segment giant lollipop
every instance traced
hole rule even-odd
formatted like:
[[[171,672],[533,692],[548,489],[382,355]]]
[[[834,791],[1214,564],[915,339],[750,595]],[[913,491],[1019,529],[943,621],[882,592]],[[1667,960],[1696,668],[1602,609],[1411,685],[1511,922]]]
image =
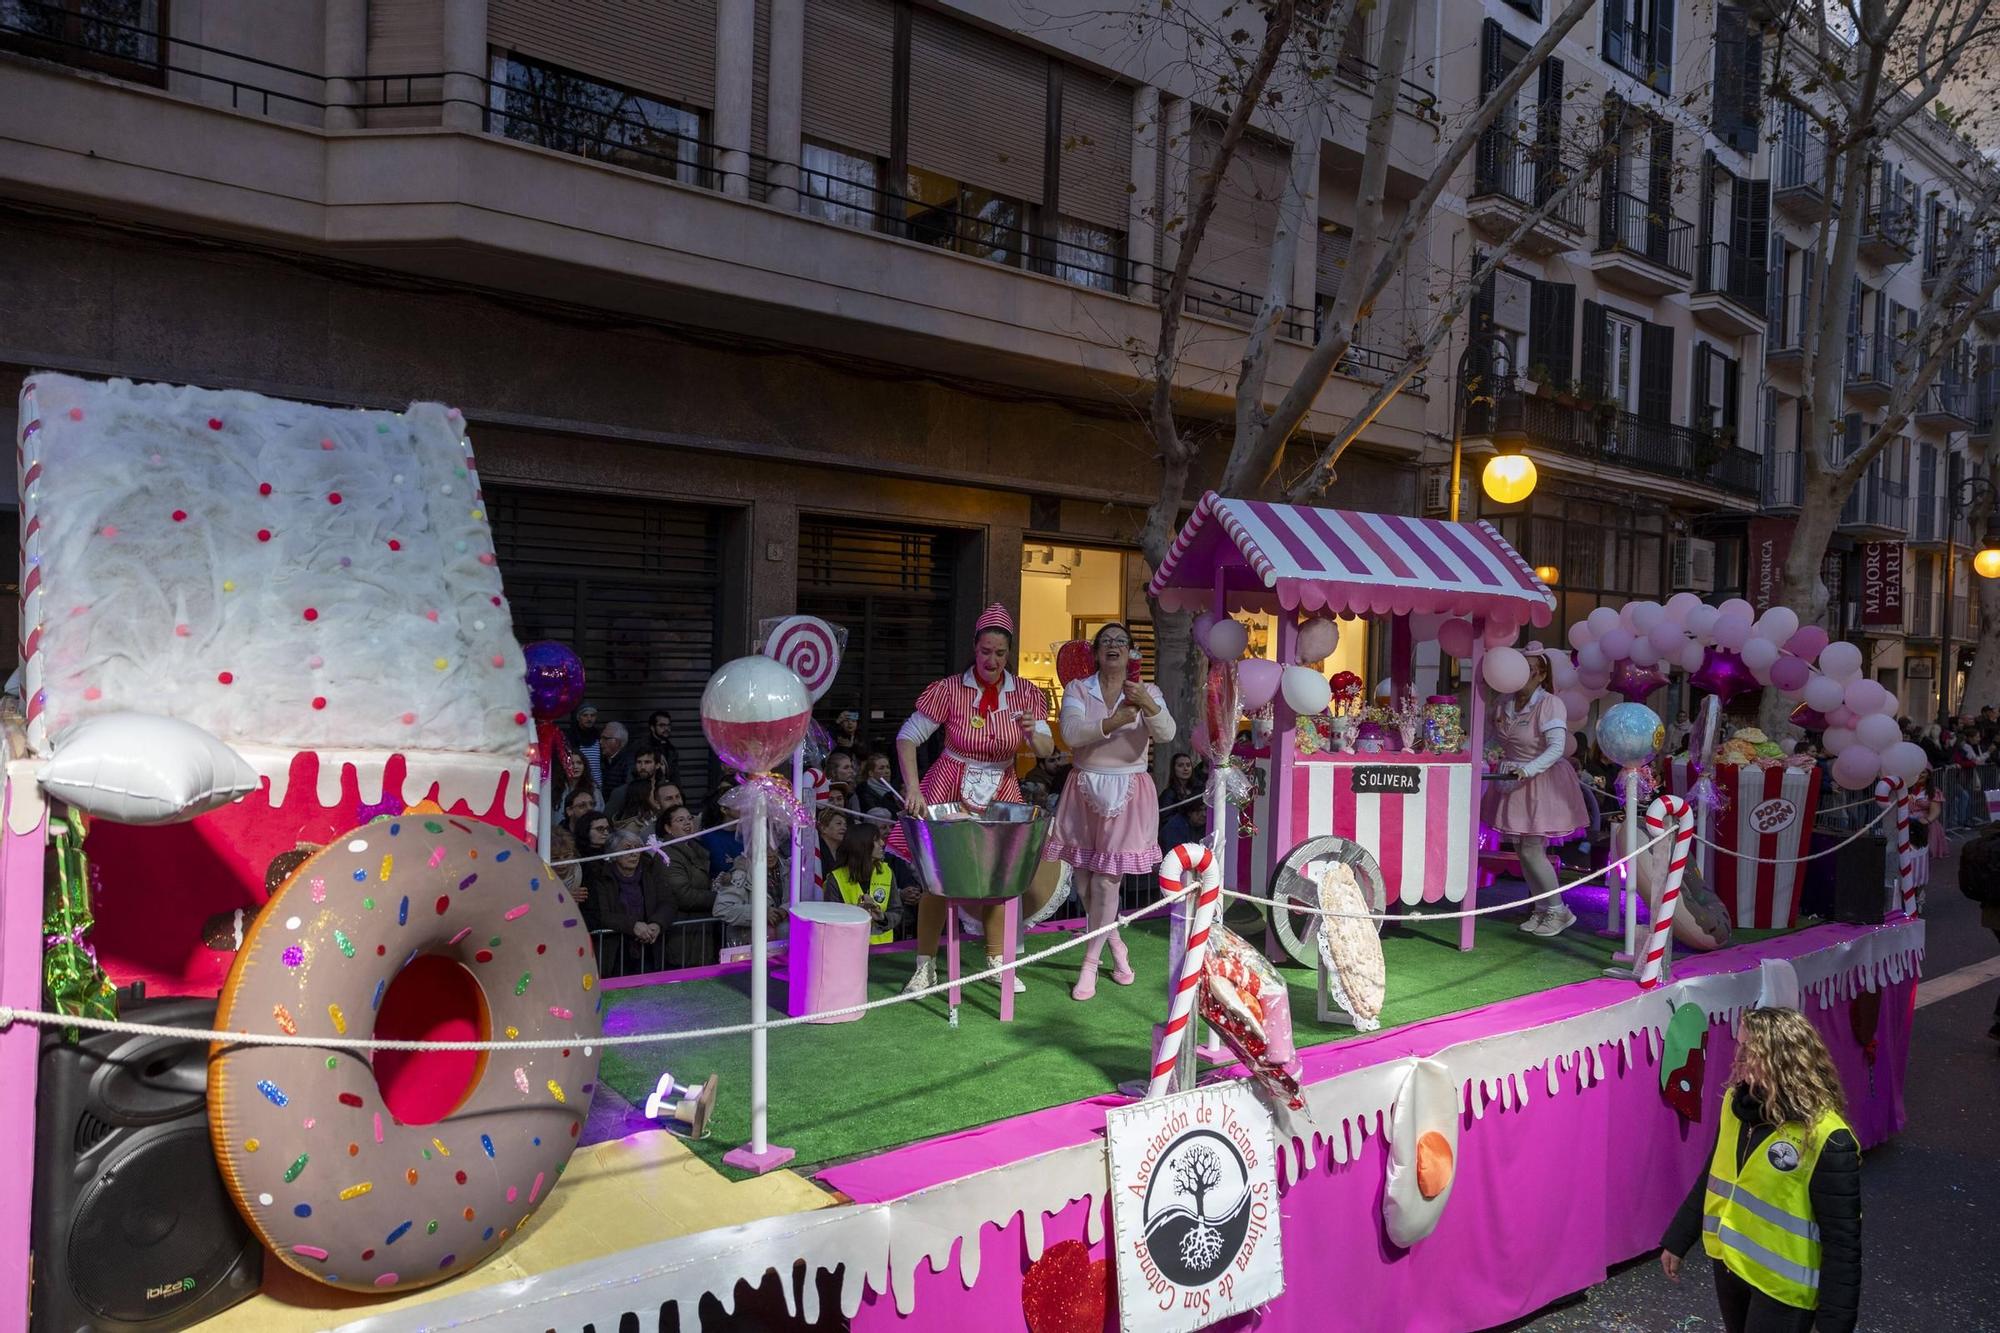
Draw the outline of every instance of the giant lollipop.
[[[841,661],[840,631],[823,619],[807,615],[793,615],[780,620],[765,638],[764,654],[790,668],[806,687],[814,704],[821,699],[833,683]]]
[[[741,774],[767,773],[802,742],[810,719],[811,696],[795,671],[770,657],[755,655],[729,661],[711,677],[699,705],[704,732],[718,758],[729,768]]]

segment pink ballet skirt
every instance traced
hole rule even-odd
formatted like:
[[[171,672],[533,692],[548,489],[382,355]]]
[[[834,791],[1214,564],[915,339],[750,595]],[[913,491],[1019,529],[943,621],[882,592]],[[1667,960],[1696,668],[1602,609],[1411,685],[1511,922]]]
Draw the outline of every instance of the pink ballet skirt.
[[[1559,759],[1553,766],[1531,778],[1512,783],[1490,782],[1482,803],[1482,817],[1488,826],[1507,835],[1531,835],[1561,840],[1589,825],[1589,813],[1584,801],[1577,772],[1568,759]],[[1527,707],[1514,713],[1503,704],[1494,717],[1494,738],[1502,750],[1502,766],[1507,769],[1529,762],[1543,751],[1543,731],[1565,722],[1565,708],[1557,697],[1539,690]]]
[[[1043,858],[1063,861],[1085,872],[1119,875],[1151,873],[1160,862],[1158,800],[1154,782],[1149,772],[1132,773],[1122,806],[1109,815],[1097,807],[1084,771],[1076,770],[1065,785]]]

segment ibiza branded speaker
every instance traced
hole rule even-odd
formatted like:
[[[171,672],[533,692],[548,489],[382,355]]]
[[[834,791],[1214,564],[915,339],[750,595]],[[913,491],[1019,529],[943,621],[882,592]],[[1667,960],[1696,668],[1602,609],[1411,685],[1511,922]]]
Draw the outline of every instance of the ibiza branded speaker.
[[[1834,863],[1834,897],[1832,917],[1836,921],[1859,924],[1881,924],[1884,918],[1887,895],[1887,842],[1883,835],[1871,835],[1854,839],[1830,858]]]
[[[35,1333],[142,1330],[155,1333],[188,1327],[254,1294],[261,1281],[262,1249],[244,1225],[220,1176],[211,1146],[206,1097],[208,1046],[202,1042],[118,1033],[86,1033],[73,1044],[50,1032],[40,1053],[33,1225],[33,1285],[30,1328]],[[214,1000],[163,999],[121,1007],[120,1016],[130,1021],[206,1029],[213,1025]]]

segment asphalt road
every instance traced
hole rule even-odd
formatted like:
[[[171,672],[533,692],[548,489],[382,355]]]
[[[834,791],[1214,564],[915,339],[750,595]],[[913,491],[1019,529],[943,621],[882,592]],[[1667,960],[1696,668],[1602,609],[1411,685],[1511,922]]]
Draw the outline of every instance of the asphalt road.
[[[1922,987],[1905,1090],[1908,1124],[1902,1135],[1864,1155],[1864,1293],[1858,1326],[1870,1333],[1934,1333],[2000,1329],[2000,1043],[1987,1036],[2000,983],[1991,970],[1976,985],[1938,999],[1936,985]],[[1676,1284],[1666,1280],[1653,1256],[1629,1265],[1586,1293],[1509,1328],[1540,1330],[1591,1330],[1606,1333],[1712,1333],[1723,1328],[1716,1310],[1709,1261],[1697,1245]],[[1922,975],[1928,983],[1995,958],[2000,948],[1980,923],[1978,906],[1957,892],[1954,861],[1935,863],[1926,905],[1927,949]]]

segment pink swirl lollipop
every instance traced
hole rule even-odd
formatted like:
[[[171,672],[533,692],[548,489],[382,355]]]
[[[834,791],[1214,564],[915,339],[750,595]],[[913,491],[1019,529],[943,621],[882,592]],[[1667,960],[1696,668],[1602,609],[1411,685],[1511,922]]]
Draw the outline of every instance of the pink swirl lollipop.
[[[795,615],[780,620],[767,638],[764,654],[791,668],[806,686],[813,702],[817,703],[832,685],[840,664],[841,652],[836,630],[827,622],[815,616]]]

